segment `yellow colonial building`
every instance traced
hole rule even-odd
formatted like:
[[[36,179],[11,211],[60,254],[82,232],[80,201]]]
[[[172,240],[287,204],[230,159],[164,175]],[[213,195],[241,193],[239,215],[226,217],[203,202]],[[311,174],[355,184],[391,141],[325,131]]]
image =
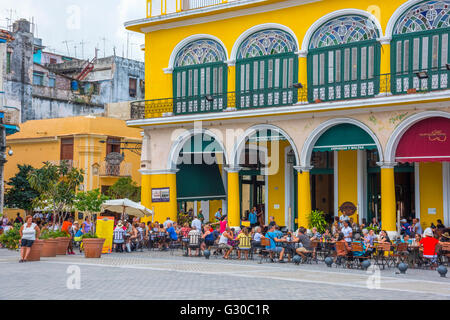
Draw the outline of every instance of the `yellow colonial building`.
[[[419,218],[424,227],[440,219],[450,225],[450,169],[449,12],[450,0],[335,1],[331,0],[239,0],[231,1],[209,0],[147,0],[146,18],[125,23],[127,29],[145,34],[146,80],[146,100],[132,103],[130,126],[144,131],[141,163],[142,183],[142,204],[155,207],[156,219],[175,218],[177,209],[186,204],[200,208],[212,218],[219,205],[228,214],[230,225],[238,227],[245,212],[255,206],[264,212],[265,220],[272,215],[280,226],[306,225],[311,210],[323,210],[329,219],[345,213],[360,222],[376,217],[381,221],[383,229],[395,234],[400,217]]]
[[[86,191],[99,188],[103,193],[121,177],[130,177],[140,185],[140,145],[142,137],[139,129],[127,127],[125,121],[118,119],[90,116],[74,117],[28,121],[22,124],[20,132],[7,137],[7,145],[13,150],[13,155],[8,157],[8,161],[5,165],[5,180],[7,181],[18,172],[17,165],[30,165],[39,169],[46,161],[56,164],[66,161],[69,165],[84,170],[84,182],[80,189]],[[130,150],[138,143],[136,151]],[[127,141],[129,149],[122,149],[127,147]]]

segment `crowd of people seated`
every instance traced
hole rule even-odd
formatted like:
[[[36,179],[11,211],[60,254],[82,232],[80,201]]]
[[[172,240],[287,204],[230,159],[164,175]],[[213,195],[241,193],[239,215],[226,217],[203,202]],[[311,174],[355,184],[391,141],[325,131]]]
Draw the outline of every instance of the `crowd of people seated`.
[[[176,243],[186,250],[188,256],[199,255],[207,249],[214,247],[213,254],[220,254],[225,259],[229,259],[232,252],[236,250],[238,259],[248,259],[252,249],[259,253],[263,250],[269,253],[271,261],[277,260],[281,263],[285,263],[285,256],[289,262],[293,256],[298,255],[305,261],[308,255],[315,254],[313,243],[318,241],[319,247],[328,244],[339,244],[333,246],[333,254],[337,257],[343,256],[359,258],[371,257],[375,251],[376,244],[389,243],[392,247],[398,243],[406,243],[410,246],[418,248],[423,257],[435,263],[439,248],[438,244],[450,241],[449,231],[438,221],[439,230],[433,226],[423,231],[417,218],[412,224],[405,227],[405,231],[395,239],[391,239],[386,231],[381,229],[381,224],[374,218],[370,224],[364,222],[360,225],[354,223],[351,219],[337,218],[332,225],[321,233],[314,227],[309,230],[304,227],[300,227],[294,232],[287,230],[282,232],[272,216],[267,225],[260,225],[253,216],[249,227],[242,226],[236,229],[229,226],[227,216],[218,211],[215,217],[216,222],[203,223],[204,219],[194,215],[191,222],[180,225],[168,218],[162,223],[156,222],[140,223],[136,222],[123,224],[120,220],[114,230],[114,249],[121,251],[131,251],[138,248],[151,247],[164,251],[169,250],[170,245]],[[360,251],[351,250],[355,245]],[[265,245],[261,245],[263,239],[266,239]]]

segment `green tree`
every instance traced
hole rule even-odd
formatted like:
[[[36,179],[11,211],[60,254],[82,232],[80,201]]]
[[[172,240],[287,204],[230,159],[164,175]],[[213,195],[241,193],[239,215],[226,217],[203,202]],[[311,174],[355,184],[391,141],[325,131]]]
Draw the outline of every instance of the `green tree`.
[[[66,212],[73,207],[77,189],[84,179],[83,174],[84,174],[83,170],[71,167],[65,162],[63,162],[59,165],[54,165],[46,161],[41,169],[34,169],[29,172],[28,176],[28,180],[32,188],[39,192],[40,196],[33,201],[33,205],[43,207],[50,206],[55,218],[61,219],[60,213],[64,210]]]
[[[80,192],[76,195],[74,205],[77,210],[87,213],[92,222],[92,214],[101,212],[101,206],[103,202],[109,199],[108,197],[100,193],[99,189],[89,191],[85,192]],[[93,234],[95,234],[95,228],[93,228]]]
[[[32,188],[27,178],[29,173],[35,168],[29,165],[18,165],[19,170],[14,177],[10,178],[10,179],[6,184],[10,187],[5,194],[5,204],[7,207],[24,209],[29,215],[33,208],[33,200],[39,197],[39,192]]]
[[[118,179],[114,185],[110,187],[108,191],[108,195],[113,199],[122,199],[126,198],[136,202],[140,202],[140,193],[141,188],[137,186],[137,183],[133,181],[130,177],[123,177]]]

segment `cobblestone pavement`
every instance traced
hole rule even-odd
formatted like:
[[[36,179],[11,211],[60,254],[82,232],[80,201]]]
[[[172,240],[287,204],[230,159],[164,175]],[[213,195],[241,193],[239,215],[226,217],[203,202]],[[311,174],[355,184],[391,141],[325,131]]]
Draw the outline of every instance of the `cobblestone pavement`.
[[[450,299],[450,279],[439,277],[436,271],[422,270],[408,270],[406,275],[397,274],[395,269],[379,270],[379,289],[368,289],[368,283],[372,288],[376,285],[374,272],[326,267],[323,263],[297,266],[293,264],[264,263],[259,265],[257,261],[225,261],[220,258],[215,258],[183,257],[179,251],[172,255],[168,252],[149,251],[134,253],[118,253],[103,255],[101,259],[85,259],[83,255],[67,256],[59,256],[55,258],[42,258],[40,262],[18,263],[18,253],[0,249],[0,299],[143,299],[160,300],[173,299],[206,300],[249,299],[254,300],[267,299],[271,300],[338,299]],[[73,266],[78,266],[80,271],[80,289],[68,289],[67,282],[72,278]]]

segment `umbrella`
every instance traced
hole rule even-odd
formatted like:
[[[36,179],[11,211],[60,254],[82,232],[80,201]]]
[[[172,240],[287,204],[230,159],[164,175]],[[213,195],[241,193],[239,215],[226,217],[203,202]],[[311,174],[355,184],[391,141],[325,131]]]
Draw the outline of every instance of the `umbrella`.
[[[152,211],[144,206],[128,199],[120,199],[118,200],[109,200],[104,202],[101,206],[103,210],[108,210],[113,212],[122,213],[122,218],[124,214],[125,214],[137,217],[142,217],[146,216],[153,215]]]

